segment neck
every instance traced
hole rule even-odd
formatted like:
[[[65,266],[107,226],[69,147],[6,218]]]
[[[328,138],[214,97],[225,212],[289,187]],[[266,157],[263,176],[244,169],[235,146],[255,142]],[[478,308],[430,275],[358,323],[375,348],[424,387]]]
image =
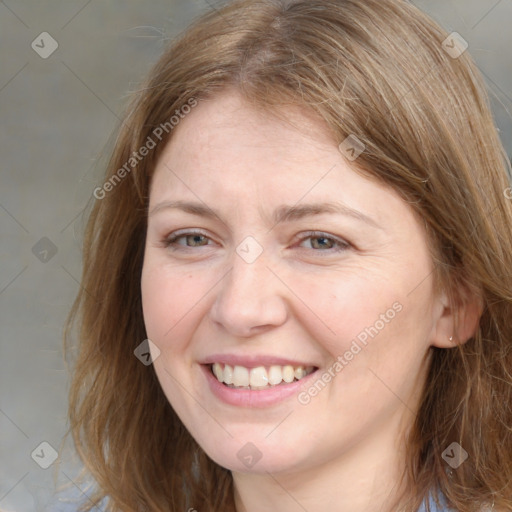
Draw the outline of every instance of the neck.
[[[388,424],[387,428],[377,433],[368,442],[368,437],[336,458],[331,458],[323,464],[316,467],[291,471],[259,474],[233,473],[235,503],[237,512],[266,512],[270,510],[278,510],[282,512],[324,512],[330,510],[353,512],[392,512],[397,510],[398,501],[405,489],[405,485],[401,480],[404,462],[404,441],[397,442],[397,424],[393,425]]]

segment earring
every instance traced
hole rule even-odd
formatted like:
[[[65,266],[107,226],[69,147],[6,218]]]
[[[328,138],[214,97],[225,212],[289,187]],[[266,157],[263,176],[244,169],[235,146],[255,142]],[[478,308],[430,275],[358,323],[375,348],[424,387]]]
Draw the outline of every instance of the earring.
[[[453,336],[450,336],[449,341],[452,342],[453,340]]]

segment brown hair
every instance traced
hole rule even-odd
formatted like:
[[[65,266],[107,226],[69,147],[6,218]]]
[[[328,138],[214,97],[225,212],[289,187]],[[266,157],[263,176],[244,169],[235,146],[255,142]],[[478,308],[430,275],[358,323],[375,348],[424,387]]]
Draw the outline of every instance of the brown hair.
[[[205,14],[166,50],[129,108],[105,176],[111,185],[94,204],[85,235],[82,287],[70,315],[66,338],[69,345],[71,328],[79,320],[79,350],[70,393],[70,428],[79,454],[98,485],[97,500],[109,496],[109,511],[169,510],[234,511],[232,478],[230,472],[211,461],[188,433],[163,394],[153,369],[134,357],[134,349],[146,338],[141,305],[140,280],[144,247],[150,179],[160,152],[173,133],[169,120],[180,108],[234,86],[247,100],[270,114],[292,104],[321,116],[339,142],[353,134],[366,146],[356,163],[361,171],[398,191],[426,224],[438,284],[448,291],[453,304],[463,303],[472,292],[481,298],[483,309],[476,335],[454,349],[432,348],[431,366],[415,423],[408,437],[408,457],[404,474],[408,489],[400,510],[415,512],[430,489],[439,487],[455,510],[473,512],[486,503],[495,503],[495,510],[512,510],[512,202],[506,198],[508,162],[496,132],[482,78],[467,53],[451,55],[443,44],[448,35],[413,5],[400,0],[241,0]],[[469,459],[450,474],[441,454],[455,440],[469,453]],[[160,131],[166,136],[140,160],[130,161]]]

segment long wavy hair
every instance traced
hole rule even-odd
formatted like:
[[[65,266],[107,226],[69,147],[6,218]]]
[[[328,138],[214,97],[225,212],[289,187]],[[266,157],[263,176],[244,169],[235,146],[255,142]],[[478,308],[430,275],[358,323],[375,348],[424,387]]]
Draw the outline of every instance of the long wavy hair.
[[[189,106],[230,87],[239,91],[248,102],[271,115],[286,115],[286,106],[293,105],[321,116],[339,142],[354,134],[366,147],[355,163],[358,170],[397,191],[424,222],[435,267],[436,281],[448,294],[454,307],[465,302],[470,292],[479,296],[483,310],[475,336],[451,349],[431,348],[433,354],[417,417],[407,437],[407,459],[403,474],[408,486],[399,510],[414,512],[431,489],[438,488],[457,511],[473,512],[493,502],[496,510],[512,510],[512,205],[508,162],[495,127],[484,82],[471,57],[425,14],[404,0],[242,0],[229,3],[202,16],[166,49],[128,108],[94,204],[85,230],[82,285],[66,326],[66,346],[77,349],[70,395],[69,428],[86,471],[97,483],[96,503],[108,496],[108,511],[234,511],[232,474],[209,459],[181,423],[161,389],[152,366],[144,366],[133,353],[146,336],[141,305],[140,279],[144,253],[149,187],[157,159]],[[441,454],[455,440],[470,454],[467,461],[451,472]]]

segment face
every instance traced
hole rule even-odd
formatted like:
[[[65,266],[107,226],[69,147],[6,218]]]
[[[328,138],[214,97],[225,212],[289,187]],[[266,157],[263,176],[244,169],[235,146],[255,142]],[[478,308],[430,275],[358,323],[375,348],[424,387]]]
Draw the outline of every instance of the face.
[[[357,161],[347,161],[321,121],[300,111],[288,111],[289,123],[253,110],[233,91],[201,103],[177,126],[157,165],[150,190],[147,238],[141,284],[144,316],[148,337],[160,352],[153,365],[166,397],[188,430],[214,462],[238,473],[297,472],[337,462],[357,449],[379,449],[397,438],[398,432],[413,420],[441,305],[433,293],[433,268],[424,231],[409,206],[393,191],[353,170]]]

